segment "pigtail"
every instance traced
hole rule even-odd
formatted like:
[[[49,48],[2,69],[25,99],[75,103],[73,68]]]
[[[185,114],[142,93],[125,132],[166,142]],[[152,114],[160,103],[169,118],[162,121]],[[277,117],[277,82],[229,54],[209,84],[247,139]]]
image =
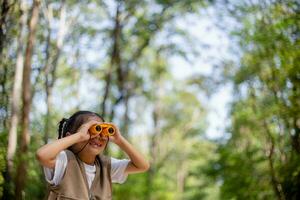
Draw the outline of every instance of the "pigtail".
[[[59,122],[58,135],[58,139],[65,137],[64,136],[64,130],[66,126],[66,122],[67,124],[68,119],[64,118]]]

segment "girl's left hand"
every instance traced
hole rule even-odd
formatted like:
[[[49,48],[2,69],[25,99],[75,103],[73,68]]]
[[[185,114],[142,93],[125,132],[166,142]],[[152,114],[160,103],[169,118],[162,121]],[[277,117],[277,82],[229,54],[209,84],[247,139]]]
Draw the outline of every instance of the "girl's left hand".
[[[112,123],[107,123],[106,121],[106,124],[111,124],[115,129],[115,134],[113,136],[109,136],[109,140],[118,145],[122,140],[123,139],[124,139],[120,132],[119,128],[114,124]]]

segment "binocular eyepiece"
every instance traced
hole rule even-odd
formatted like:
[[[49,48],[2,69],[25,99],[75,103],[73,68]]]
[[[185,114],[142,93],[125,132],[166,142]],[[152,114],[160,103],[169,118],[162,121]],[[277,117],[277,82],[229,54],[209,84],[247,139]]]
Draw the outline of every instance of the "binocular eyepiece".
[[[104,124],[96,124],[90,127],[89,130],[89,131],[91,135],[95,135],[102,134],[102,136],[111,136],[115,134],[115,128],[110,124],[102,123]]]

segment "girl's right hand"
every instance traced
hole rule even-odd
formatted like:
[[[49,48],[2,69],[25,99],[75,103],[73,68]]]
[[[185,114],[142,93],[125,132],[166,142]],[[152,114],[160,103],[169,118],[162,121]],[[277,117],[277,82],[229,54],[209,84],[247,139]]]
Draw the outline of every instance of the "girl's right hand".
[[[85,123],[81,125],[78,129],[76,133],[77,134],[80,136],[79,139],[80,141],[78,142],[86,141],[90,139],[91,138],[96,137],[94,136],[91,137],[91,136],[88,130],[89,130],[89,128],[95,124],[99,124],[99,121],[93,120],[90,121]]]

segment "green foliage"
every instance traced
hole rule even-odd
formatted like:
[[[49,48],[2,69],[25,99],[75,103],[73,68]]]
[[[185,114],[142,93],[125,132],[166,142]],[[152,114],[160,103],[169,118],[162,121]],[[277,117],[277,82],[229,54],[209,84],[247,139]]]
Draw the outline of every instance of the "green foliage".
[[[0,167],[0,198],[4,197],[3,196],[4,188],[5,186],[6,188],[8,183],[5,183],[4,176],[6,169],[6,149],[4,144],[7,139],[7,133],[3,132],[0,135]]]
[[[171,200],[176,199],[300,199],[300,127],[299,123],[300,103],[300,38],[299,4],[296,0],[278,1],[229,1],[227,5],[217,1],[216,6],[221,4],[225,18],[230,17],[237,25],[231,32],[232,39],[238,42],[239,55],[234,57],[237,62],[224,60],[222,77],[204,75],[200,76],[193,76],[188,80],[180,82],[172,77],[169,57],[176,56],[191,62],[199,53],[193,38],[184,30],[177,27],[176,20],[182,20],[187,16],[194,16],[207,6],[211,5],[212,1],[190,0],[186,1],[168,0],[142,1],[133,0],[125,1],[91,1],[66,1],[68,27],[63,48],[55,51],[56,39],[59,32],[60,2],[54,1],[43,3],[40,23],[37,30],[32,77],[34,93],[30,127],[31,141],[28,153],[25,157],[28,161],[26,187],[23,192],[25,199],[42,199],[46,190],[44,177],[42,170],[35,157],[35,152],[43,143],[46,122],[45,99],[45,90],[47,49],[50,57],[60,53],[57,71],[53,74],[58,78],[53,86],[53,96],[49,121],[49,138],[57,138],[57,123],[64,117],[79,109],[101,111],[101,103],[107,83],[107,74],[111,72],[109,93],[107,99],[107,115],[114,113],[112,118],[124,131],[129,130],[126,136],[152,163],[149,172],[129,176],[127,182],[121,185],[114,185],[113,193],[115,199]],[[3,198],[4,187],[13,192],[14,184],[5,182],[8,123],[10,119],[10,102],[11,94],[16,61],[16,40],[20,30],[15,22],[19,20],[18,3],[9,13],[6,29],[5,45],[1,52],[0,72],[1,76],[0,123],[0,197]],[[229,81],[235,90],[234,99],[230,105],[230,120],[225,137],[218,141],[210,141],[203,136],[207,127],[207,110],[199,98],[201,92],[208,96],[217,90],[217,85],[225,81]],[[53,20],[49,27],[44,9],[49,5],[53,7]],[[111,148],[109,153],[117,158],[121,155],[120,150]],[[186,43],[184,47],[173,38],[179,38]],[[14,165],[18,164],[19,156],[15,156]],[[134,127],[139,127],[140,133],[136,133]],[[50,35],[50,43],[46,42]]]
[[[299,199],[299,193],[299,146],[299,124],[295,123],[299,118],[299,61],[299,33],[299,21],[295,20],[299,17],[299,5],[294,1],[275,1],[270,3],[232,4],[235,10],[232,14],[241,24],[239,31],[235,30],[234,35],[238,40],[242,51],[239,63],[235,66],[230,80],[236,89],[236,97],[231,107],[231,124],[228,128],[231,137],[219,147],[219,159],[212,161],[212,170],[207,172],[222,182],[221,191],[222,198],[227,199]]]

